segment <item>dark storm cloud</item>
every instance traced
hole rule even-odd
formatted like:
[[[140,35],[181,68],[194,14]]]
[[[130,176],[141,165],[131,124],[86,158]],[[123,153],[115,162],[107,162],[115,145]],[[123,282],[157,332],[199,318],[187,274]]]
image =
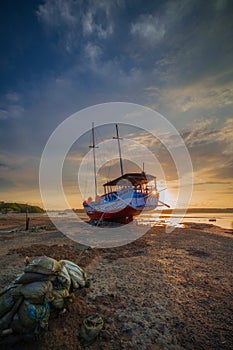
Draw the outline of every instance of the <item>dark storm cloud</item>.
[[[173,78],[172,81],[177,86],[181,85],[184,86],[204,78],[210,75],[214,75],[218,72],[224,70],[232,69],[232,55],[231,34],[233,29],[232,14],[232,3],[226,1],[224,6],[220,9],[214,5],[218,2],[189,1],[186,5],[189,12],[180,17],[178,21],[172,25],[168,29],[165,35],[162,50],[164,47],[164,55],[161,61],[159,62],[164,71],[164,76],[169,79]]]

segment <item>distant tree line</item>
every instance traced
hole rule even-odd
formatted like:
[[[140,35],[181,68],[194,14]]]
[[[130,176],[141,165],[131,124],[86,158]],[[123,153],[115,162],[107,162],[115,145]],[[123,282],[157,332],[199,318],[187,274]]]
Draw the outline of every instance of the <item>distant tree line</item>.
[[[25,212],[32,213],[44,213],[45,211],[41,208],[38,206],[34,206],[26,204],[17,203],[13,203],[3,202],[4,201],[0,202],[0,212],[3,213],[13,212],[20,213],[27,213]]]

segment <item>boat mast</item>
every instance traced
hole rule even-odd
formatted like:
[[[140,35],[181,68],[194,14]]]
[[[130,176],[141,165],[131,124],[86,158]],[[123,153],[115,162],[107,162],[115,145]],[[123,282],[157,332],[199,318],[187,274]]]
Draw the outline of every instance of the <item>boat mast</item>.
[[[121,176],[123,176],[123,165],[121,152],[120,141],[119,133],[118,128],[118,124],[116,124],[116,135],[118,136],[112,138],[119,140],[118,141],[118,146],[119,154],[120,162]]]
[[[96,172],[96,163],[95,148],[96,148],[95,143],[94,127],[94,122],[92,122],[92,145],[88,147],[93,149],[93,154],[94,170],[94,176],[95,192],[95,196],[97,196],[97,187]]]

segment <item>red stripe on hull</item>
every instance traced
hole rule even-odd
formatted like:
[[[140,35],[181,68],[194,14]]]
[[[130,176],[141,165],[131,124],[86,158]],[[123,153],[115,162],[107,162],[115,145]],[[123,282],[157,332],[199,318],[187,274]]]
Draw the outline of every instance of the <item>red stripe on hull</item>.
[[[85,211],[90,218],[90,219],[99,220],[99,219],[106,220],[115,220],[120,221],[118,220],[123,219],[128,217],[132,217],[140,214],[143,209],[143,207],[141,210],[132,208],[133,207],[128,206],[123,209],[119,211],[110,212],[106,212],[104,213],[100,211],[90,212]]]

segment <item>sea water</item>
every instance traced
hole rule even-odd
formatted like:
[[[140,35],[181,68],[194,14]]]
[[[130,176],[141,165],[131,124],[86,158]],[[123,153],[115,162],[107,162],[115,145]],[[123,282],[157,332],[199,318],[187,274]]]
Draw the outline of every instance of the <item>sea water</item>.
[[[142,225],[152,226],[156,225],[163,226],[174,226],[173,219],[176,219],[175,227],[184,227],[183,223],[198,223],[211,224],[227,229],[233,229],[233,213],[211,212],[204,212],[186,213],[184,217],[180,213],[170,214],[166,214],[155,211],[149,212],[142,212],[140,216],[135,216],[134,220],[137,224]],[[64,221],[65,220],[69,220],[70,216],[70,212],[55,211],[48,214],[52,216],[59,218]],[[86,219],[87,217],[85,213],[79,213],[78,215],[80,219]]]
[[[227,229],[233,229],[233,213],[222,213],[204,212],[186,213],[184,217],[180,214],[162,214],[154,211],[149,213],[143,212],[136,220],[139,225],[147,225],[151,226],[155,225],[166,226],[172,225],[173,219],[176,218],[179,223],[175,227],[183,227],[183,223],[200,223],[211,224]]]

